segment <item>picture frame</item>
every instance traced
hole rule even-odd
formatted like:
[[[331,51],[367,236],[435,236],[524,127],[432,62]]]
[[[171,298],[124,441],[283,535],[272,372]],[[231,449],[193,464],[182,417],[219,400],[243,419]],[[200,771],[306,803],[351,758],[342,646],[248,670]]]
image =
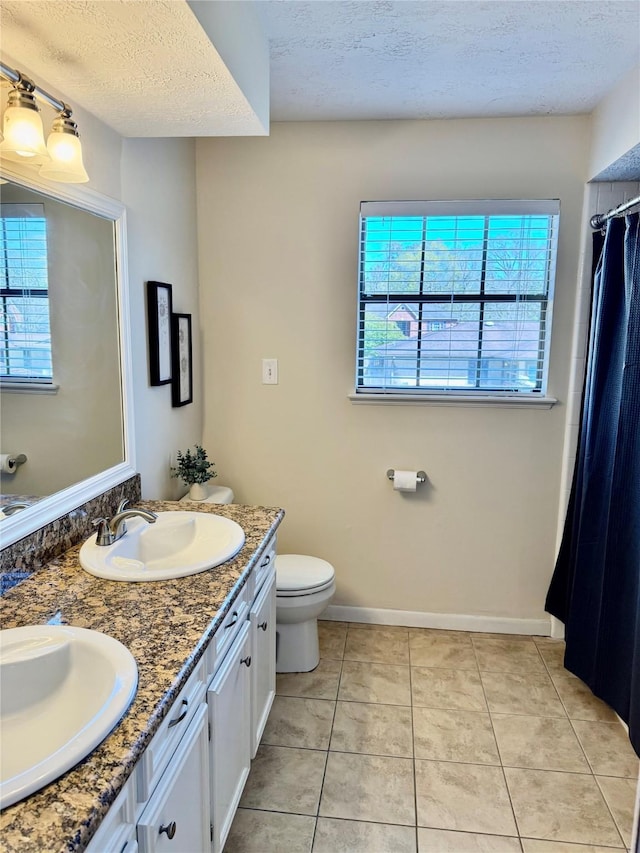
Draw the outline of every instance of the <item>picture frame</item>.
[[[152,281],[148,281],[146,294],[147,298],[147,315],[149,359],[149,380],[151,386],[159,386],[171,383],[172,379],[172,337],[171,320],[173,311],[172,292],[172,285],[167,283]]]
[[[193,403],[193,375],[192,352],[192,314],[174,313],[172,317],[172,407],[178,407]]]

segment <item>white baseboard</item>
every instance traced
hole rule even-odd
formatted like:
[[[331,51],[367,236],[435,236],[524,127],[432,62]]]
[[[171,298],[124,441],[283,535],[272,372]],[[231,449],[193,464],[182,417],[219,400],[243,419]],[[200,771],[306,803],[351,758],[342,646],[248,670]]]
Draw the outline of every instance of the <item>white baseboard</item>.
[[[369,624],[390,625],[494,633],[551,636],[551,618],[531,619],[457,614],[433,613],[336,605],[330,605],[322,615],[322,619],[334,621],[355,622]]]

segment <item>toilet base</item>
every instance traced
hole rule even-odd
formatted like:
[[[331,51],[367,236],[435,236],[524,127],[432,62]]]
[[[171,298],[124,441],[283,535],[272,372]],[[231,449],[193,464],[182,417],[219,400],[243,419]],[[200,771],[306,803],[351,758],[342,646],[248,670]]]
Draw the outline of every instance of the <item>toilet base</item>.
[[[300,623],[283,623],[277,622],[276,627],[277,638],[276,643],[276,672],[281,673],[308,672],[316,668],[319,662],[319,648],[317,618],[312,618]]]

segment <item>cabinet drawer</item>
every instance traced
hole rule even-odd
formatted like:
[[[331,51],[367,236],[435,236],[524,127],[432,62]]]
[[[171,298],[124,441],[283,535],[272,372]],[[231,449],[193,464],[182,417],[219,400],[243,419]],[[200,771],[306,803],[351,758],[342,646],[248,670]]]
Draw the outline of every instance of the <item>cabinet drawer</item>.
[[[87,848],[87,853],[120,853],[124,850],[130,853],[135,849],[135,784],[133,778],[130,777],[112,805]]]
[[[249,584],[245,584],[226,615],[224,621],[218,628],[208,647],[206,655],[207,663],[207,682],[213,676],[248,616],[250,601],[250,591]]]
[[[166,771],[138,821],[137,835],[141,853],[161,853],[166,850],[172,853],[206,853],[210,849],[209,800],[209,785],[207,752],[208,740],[207,709],[205,703],[200,703],[184,736],[175,753],[170,766]]]
[[[258,565],[254,570],[254,596],[258,595],[271,569],[275,570],[276,546],[276,537],[274,536],[270,539],[265,551],[258,561]]]
[[[206,690],[206,664],[204,656],[191,675],[155,734],[136,767],[136,776],[137,798],[139,802],[144,802],[150,797],[172,755],[179,743],[197,707],[203,700]]]

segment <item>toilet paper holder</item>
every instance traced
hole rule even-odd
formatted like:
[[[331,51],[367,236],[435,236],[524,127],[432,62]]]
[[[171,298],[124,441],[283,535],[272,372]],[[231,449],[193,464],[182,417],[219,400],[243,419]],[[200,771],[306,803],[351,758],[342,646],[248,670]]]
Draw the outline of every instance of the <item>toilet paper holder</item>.
[[[427,482],[427,476],[425,471],[419,470],[416,474],[416,481],[421,484]],[[386,473],[387,478],[392,482],[396,474],[394,469],[388,469]]]

